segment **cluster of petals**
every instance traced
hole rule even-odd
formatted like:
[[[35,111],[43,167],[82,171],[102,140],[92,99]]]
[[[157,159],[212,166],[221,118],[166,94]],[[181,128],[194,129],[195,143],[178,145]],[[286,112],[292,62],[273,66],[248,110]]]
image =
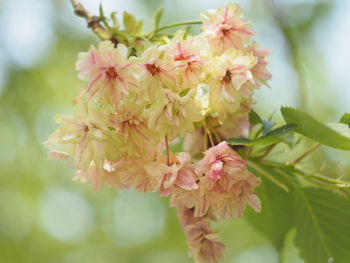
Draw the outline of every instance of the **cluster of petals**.
[[[244,160],[224,141],[217,145],[207,150],[202,160],[197,163],[195,171],[198,177],[198,182],[199,188],[189,191],[179,190],[174,196],[181,204],[188,208],[194,208],[194,216],[198,217],[202,217],[208,214],[213,215],[216,219],[235,218],[242,216],[247,204],[251,206],[258,213],[261,209],[260,201],[254,193],[254,189],[260,184],[260,180],[248,171]]]
[[[77,171],[75,179],[92,183],[95,189],[99,189],[104,185],[120,189],[133,188],[142,192],[159,191],[161,196],[170,196],[172,204],[177,210],[188,241],[191,256],[198,262],[214,263],[222,259],[224,246],[219,240],[218,233],[210,228],[210,221],[242,217],[247,205],[259,213],[261,209],[260,201],[253,190],[261,184],[259,179],[247,170],[247,162],[225,141],[233,137],[247,137],[249,132],[248,114],[253,105],[253,92],[272,77],[266,68],[268,51],[260,48],[251,38],[254,34],[249,23],[245,21],[240,7],[236,4],[227,4],[222,8],[202,13],[203,32],[192,36],[179,30],[172,38],[164,37],[161,41],[137,50],[136,55],[130,55],[129,48],[122,44],[115,45],[110,41],[104,41],[84,52],[79,54],[76,66],[79,78],[86,83],[77,100],[76,114],[69,116],[58,116],[56,121],[61,125],[49,138],[46,143],[53,157],[70,157]],[[171,141],[183,139],[183,152],[174,152],[170,149]],[[215,140],[207,134],[212,132],[215,136]]]
[[[225,246],[219,239],[218,230],[214,230],[210,228],[210,219],[203,217],[195,217],[193,213],[193,209],[189,209],[185,208],[177,203],[173,201],[171,205],[176,209],[179,215],[180,222],[183,228],[188,241],[189,249],[189,255],[193,257],[196,262],[214,263],[219,261],[223,259]]]

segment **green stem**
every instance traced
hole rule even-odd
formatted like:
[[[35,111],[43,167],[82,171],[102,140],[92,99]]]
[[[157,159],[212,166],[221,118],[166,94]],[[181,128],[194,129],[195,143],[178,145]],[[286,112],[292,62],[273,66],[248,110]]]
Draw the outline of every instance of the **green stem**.
[[[255,157],[257,159],[262,159],[268,155],[274,148],[277,144],[274,144],[270,145],[264,153],[260,155]]]
[[[319,143],[317,143],[313,145],[309,148],[301,155],[299,157],[292,161],[287,163],[287,165],[293,165],[298,163],[304,159],[306,157],[312,152],[316,149],[322,144]]]
[[[182,22],[169,25],[155,29],[152,33],[152,34],[157,33],[164,30],[170,29],[176,27],[190,25],[199,25],[203,23],[200,21],[185,21],[187,22]]]
[[[290,167],[286,165],[287,164],[275,162],[264,160],[260,160],[255,158],[251,158],[253,161],[260,162],[260,163],[268,166],[277,167]]]
[[[303,168],[299,166],[295,166],[294,170],[300,175],[304,177],[315,179],[324,183],[333,184],[333,186],[336,186],[340,188],[350,188],[350,182],[348,182],[331,178],[319,174],[315,174],[307,173],[303,172]]]
[[[251,160],[271,167],[277,172],[281,173],[285,173],[283,169],[288,169],[293,174],[298,175],[302,177],[306,180],[316,185],[327,187],[335,188],[339,190],[344,189],[350,189],[350,182],[340,180],[327,177],[326,176],[314,173],[304,172],[305,168],[298,165],[289,165],[281,163],[273,162],[268,161],[256,158],[251,158]],[[267,177],[278,185],[279,184],[274,181],[278,181],[276,179],[263,170],[257,166],[252,166],[254,165],[251,161],[247,161],[251,167]]]
[[[281,187],[284,191],[289,192],[289,188],[281,182],[276,179],[276,178],[272,176],[264,170],[252,162],[248,161],[249,166],[256,171],[264,176],[272,182],[276,184],[277,186]]]

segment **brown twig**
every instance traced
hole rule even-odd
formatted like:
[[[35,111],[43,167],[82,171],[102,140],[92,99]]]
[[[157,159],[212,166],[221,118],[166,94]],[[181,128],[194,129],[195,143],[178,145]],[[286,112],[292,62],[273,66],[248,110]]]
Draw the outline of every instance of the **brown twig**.
[[[80,2],[79,0],[70,0],[71,3],[74,9],[74,13],[78,16],[83,18],[87,21],[87,25],[89,29],[90,27],[94,33],[102,40],[112,40],[112,37],[110,33],[101,23],[101,18],[98,16],[92,14],[87,10],[84,7]]]

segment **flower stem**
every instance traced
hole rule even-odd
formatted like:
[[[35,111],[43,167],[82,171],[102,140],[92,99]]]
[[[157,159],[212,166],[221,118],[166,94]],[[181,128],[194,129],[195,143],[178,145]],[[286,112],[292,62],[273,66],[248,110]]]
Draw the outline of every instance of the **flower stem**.
[[[167,136],[165,136],[165,142],[167,154],[167,165],[170,165],[170,153],[169,144]]]
[[[248,162],[249,166],[255,170],[259,173],[264,176],[272,182],[283,189],[284,191],[289,192],[289,188],[286,185],[279,181],[277,179],[255,164],[249,161]]]
[[[214,127],[211,127],[211,130],[214,135],[216,140],[217,140],[217,143],[220,143],[221,141],[219,134],[217,132]]]
[[[302,154],[299,157],[292,161],[287,163],[287,165],[293,165],[298,163],[304,159],[306,157],[312,152],[316,149],[322,144],[319,143],[317,143],[313,145],[309,148]]]
[[[268,155],[274,148],[277,144],[274,144],[270,145],[264,153],[254,158],[258,159],[262,159]]]
[[[337,179],[335,179],[322,175],[315,173],[313,173],[303,172],[304,168],[298,165],[295,166],[295,171],[299,173],[298,174],[306,178],[313,179],[317,180],[324,183],[330,184],[339,188],[350,188],[350,182],[345,181]]]
[[[204,121],[203,120],[203,124],[205,131],[207,134],[209,138],[211,145],[212,146],[216,145],[215,144],[211,133],[207,126],[206,122]]]
[[[162,31],[176,27],[190,25],[198,25],[203,23],[200,21],[185,21],[187,22],[182,22],[173,24],[158,28],[157,29],[153,31],[153,33],[157,33],[161,31]]]
[[[205,142],[204,140],[205,146],[205,150],[208,150],[208,137],[205,127],[204,130],[204,138]]]

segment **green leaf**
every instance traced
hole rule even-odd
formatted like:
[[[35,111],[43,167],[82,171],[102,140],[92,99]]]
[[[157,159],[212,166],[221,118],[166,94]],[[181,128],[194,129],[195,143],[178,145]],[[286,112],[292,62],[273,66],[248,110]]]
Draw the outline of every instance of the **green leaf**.
[[[289,124],[296,124],[295,131],[313,140],[325,145],[335,148],[345,150],[350,150],[350,138],[343,135],[326,125],[320,122],[311,116],[306,113],[299,110],[287,107],[282,107],[281,112],[285,120]]]
[[[160,24],[160,21],[162,17],[164,11],[164,7],[161,7],[155,12],[154,17],[154,29],[158,29]]]
[[[124,26],[128,34],[139,34],[141,31],[143,23],[142,21],[138,21],[133,15],[125,11],[124,10],[123,16],[123,20]]]
[[[262,179],[262,184],[257,188],[256,192],[262,203],[262,210],[259,214],[249,209],[244,216],[252,226],[258,231],[266,235],[277,250],[281,250],[283,246],[285,235],[293,226],[293,220],[292,211],[289,206],[292,202],[292,196],[280,187],[273,183],[262,174],[255,170],[249,167],[250,171]],[[285,184],[289,186],[287,181],[270,168],[266,166],[259,165],[259,167]]]
[[[127,57],[130,58],[132,56],[136,56],[137,51],[136,48],[131,46],[132,47],[128,47],[128,52]]]
[[[348,263],[350,259],[350,243],[349,239],[350,235],[350,200],[333,192],[323,189],[303,188],[299,186],[295,188],[294,197],[294,201],[293,208],[295,217],[296,233],[295,245],[300,249],[300,255],[305,261],[305,263],[327,262],[342,263]]]
[[[350,199],[334,192],[320,188],[312,188],[302,187],[299,181],[296,177],[291,167],[278,168],[270,166],[256,164],[249,168],[252,172],[258,176],[266,177],[263,173],[267,173],[287,186],[292,191],[285,197],[283,190],[272,184],[272,182],[263,178],[263,184],[256,190],[263,203],[262,217],[264,209],[268,209],[266,213],[270,212],[275,215],[275,218],[270,218],[271,222],[259,222],[259,217],[248,214],[249,217],[253,217],[253,224],[258,230],[262,229],[266,236],[273,241],[276,236],[281,238],[283,234],[291,228],[295,228],[295,244],[299,250],[300,257],[304,259],[306,263],[326,263],[330,262],[339,263],[346,263],[350,262]],[[288,224],[281,228],[276,221],[277,216],[284,224],[287,219]],[[277,207],[271,208],[276,202],[281,202]],[[264,192],[264,183],[267,190]],[[263,216],[260,221],[266,220]],[[268,201],[264,201],[268,195]],[[272,229],[276,224],[276,230]],[[260,169],[251,169],[257,167]]]
[[[249,121],[251,125],[255,125],[261,123],[262,123],[262,119],[260,117],[255,111],[251,110],[249,113]]]
[[[110,16],[112,21],[113,21],[113,28],[118,29],[120,26],[119,22],[117,18],[117,12],[113,11],[115,12],[112,12]]]
[[[268,133],[275,125],[277,123],[267,120],[262,120],[263,129],[263,133],[264,135]]]
[[[180,92],[179,96],[182,97],[186,96],[189,92],[191,89],[189,88],[186,89]]]
[[[289,144],[291,143],[291,139],[295,128],[295,125],[291,124],[288,124],[273,130],[269,132],[265,135],[254,140],[250,139],[242,138],[236,138],[230,139],[229,138],[228,143],[234,145],[250,145],[248,146],[257,145],[270,145],[282,142]]]
[[[100,3],[99,8],[99,15],[101,19],[104,19],[105,17],[103,9],[102,3]]]
[[[282,263],[305,263],[299,256],[299,251],[295,245],[295,241],[294,243],[296,233],[296,229],[294,228],[288,232],[285,238],[284,243],[283,249],[281,253],[280,254]]]
[[[249,113],[249,120],[251,124],[251,125],[262,124],[263,128],[263,134],[267,134],[274,126],[277,123],[271,122],[272,121],[262,119],[255,111],[251,110]]]
[[[190,25],[185,27],[184,32],[183,39],[186,40],[188,36],[188,35],[190,32],[192,27]]]
[[[100,3],[99,8],[99,15],[101,20],[105,27],[109,29],[110,27],[108,23],[104,14],[102,3]]]
[[[233,138],[228,140],[228,143],[232,145],[246,145],[248,146],[255,145],[255,140],[250,139],[246,138]]]
[[[342,117],[340,121],[340,123],[347,124],[350,128],[350,113],[345,113]]]
[[[343,123],[327,123],[326,125],[330,128],[343,136],[349,138],[350,140],[350,130],[348,125]]]

